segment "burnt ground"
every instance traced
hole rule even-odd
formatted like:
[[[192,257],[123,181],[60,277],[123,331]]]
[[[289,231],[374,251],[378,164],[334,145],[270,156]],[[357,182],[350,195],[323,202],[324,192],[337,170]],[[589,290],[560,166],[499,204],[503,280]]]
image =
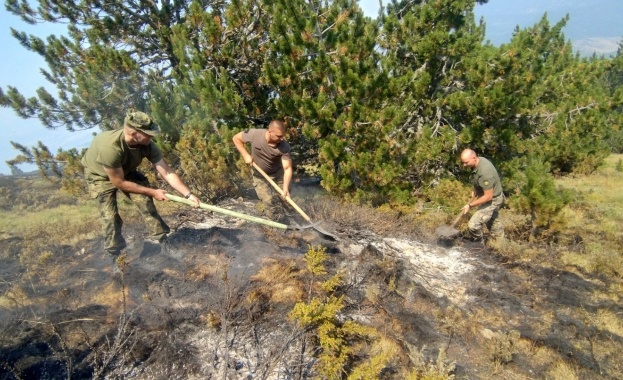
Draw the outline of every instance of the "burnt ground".
[[[175,230],[167,244],[159,245],[144,240],[144,228],[140,223],[128,224],[123,229],[130,246],[117,262],[102,253],[102,238],[88,239],[73,247],[49,245],[54,257],[41,266],[29,267],[20,261],[20,249],[27,243],[15,237],[2,241],[4,256],[0,270],[0,321],[0,379],[120,378],[135,379],[306,379],[317,375],[318,356],[311,348],[313,341],[287,317],[292,308],[309,291],[303,258],[311,246],[326,248],[328,274],[342,273],[343,282],[336,292],[345,298],[339,320],[351,320],[372,328],[400,348],[377,377],[402,380],[407,370],[436,368],[459,379],[498,379],[564,378],[566,372],[582,379],[621,379],[623,364],[616,348],[623,347],[623,336],[589,321],[605,310],[620,315],[623,311],[622,303],[596,295],[609,293],[608,281],[585,275],[571,268],[553,268],[545,256],[540,263],[511,262],[476,243],[439,241],[424,233],[415,234],[404,228],[382,236],[363,220],[324,220],[321,227],[340,236],[335,242],[312,230],[283,231],[198,210],[182,209],[165,218]],[[218,206],[251,214],[255,213],[254,201],[228,200]]]

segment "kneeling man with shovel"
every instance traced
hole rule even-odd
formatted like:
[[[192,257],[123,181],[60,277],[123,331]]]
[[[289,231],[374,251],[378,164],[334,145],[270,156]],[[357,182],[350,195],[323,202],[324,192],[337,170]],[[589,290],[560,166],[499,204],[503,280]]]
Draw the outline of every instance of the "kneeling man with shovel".
[[[504,237],[504,231],[503,226],[499,220],[499,210],[504,202],[504,197],[501,182],[497,171],[491,162],[487,158],[479,157],[472,149],[464,149],[460,156],[463,166],[473,169],[473,181],[472,201],[462,208],[462,213],[465,214],[473,207],[479,207],[470,219],[468,223],[469,233],[469,237],[477,241],[483,241],[483,225],[487,225],[492,237],[499,238]]]

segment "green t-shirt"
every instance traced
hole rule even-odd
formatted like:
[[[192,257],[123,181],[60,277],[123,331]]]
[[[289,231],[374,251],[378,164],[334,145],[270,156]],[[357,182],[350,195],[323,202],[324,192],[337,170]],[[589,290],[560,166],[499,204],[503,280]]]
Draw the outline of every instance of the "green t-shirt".
[[[484,190],[493,189],[493,196],[496,197],[502,194],[503,191],[498,173],[494,166],[488,159],[479,156],[479,163],[474,172],[473,185],[477,195],[481,196],[484,192]]]
[[[115,168],[122,168],[125,175],[134,170],[141,164],[143,158],[147,158],[153,165],[162,159],[162,153],[152,140],[149,145],[140,145],[136,147],[130,147],[124,139],[124,129],[120,129],[103,132],[95,137],[82,159],[82,163],[85,169],[85,175],[87,180],[94,181],[109,181],[108,176],[104,170],[104,167]]]

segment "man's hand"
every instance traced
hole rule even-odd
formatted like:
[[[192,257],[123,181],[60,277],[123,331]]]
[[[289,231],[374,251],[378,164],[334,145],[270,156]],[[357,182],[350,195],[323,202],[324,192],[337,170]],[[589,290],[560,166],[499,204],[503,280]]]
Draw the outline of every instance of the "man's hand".
[[[192,193],[188,199],[194,202],[196,204],[191,207],[198,208],[200,205],[200,200],[193,194]]]
[[[152,197],[157,200],[162,201],[167,201],[168,199],[166,196],[167,191],[163,189],[153,189],[153,193]]]
[[[247,154],[247,155],[244,156],[244,159],[245,163],[252,166],[253,162],[253,160],[252,156]]]
[[[466,213],[470,210],[471,206],[468,204],[467,204],[461,209],[463,214],[468,214]]]

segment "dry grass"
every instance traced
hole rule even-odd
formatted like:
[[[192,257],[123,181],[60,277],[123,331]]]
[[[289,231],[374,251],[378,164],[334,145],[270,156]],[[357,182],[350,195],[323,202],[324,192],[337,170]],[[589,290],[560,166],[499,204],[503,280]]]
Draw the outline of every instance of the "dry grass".
[[[219,272],[218,267],[212,265],[206,264],[201,264],[190,268],[186,273],[184,277],[191,281],[201,282],[215,275]]]
[[[123,302],[122,291],[125,292],[125,298],[129,300],[128,289],[123,289],[118,283],[111,282],[104,287],[98,292],[94,294],[91,300],[91,304],[103,305],[108,306],[120,312],[123,310]]]
[[[21,307],[30,305],[34,303],[34,300],[29,297],[27,292],[18,285],[13,285],[0,296],[0,306],[9,309],[15,307]]]
[[[620,190],[623,186],[623,172],[617,170],[618,162],[623,159],[623,155],[613,154],[605,160],[604,165],[591,175],[560,178],[556,181],[561,187],[572,190],[577,194],[575,200],[565,212],[566,228],[563,234],[563,240],[576,242],[576,247],[571,247],[562,255],[562,261],[568,265],[575,265],[589,272],[607,274],[619,277],[623,276],[623,230],[621,226],[623,222],[623,194]]]
[[[368,319],[383,335],[399,339],[412,331],[402,318],[407,314],[395,315],[383,308],[388,293],[395,292],[406,298],[404,310],[415,316],[434,316],[431,327],[452,337],[453,348],[469,347],[465,354],[486,378],[523,379],[521,365],[529,365],[534,371],[534,378],[553,379],[584,379],[588,370],[567,357],[560,347],[544,341],[559,329],[566,328],[570,346],[579,353],[589,353],[603,372],[614,378],[622,376],[620,338],[623,334],[623,317],[615,307],[621,303],[623,264],[621,248],[623,232],[620,226],[623,219],[623,195],[619,190],[623,184],[623,174],[614,169],[621,155],[610,157],[602,169],[590,176],[558,179],[559,184],[576,192],[578,196],[564,212],[567,223],[556,242],[545,245],[527,242],[518,232],[525,230],[525,216],[513,214],[509,209],[502,213],[509,239],[492,242],[495,255],[516,266],[506,270],[507,276],[517,279],[515,288],[506,295],[522,300],[532,298],[531,311],[539,317],[528,317],[510,314],[501,307],[472,305],[466,310],[440,306],[433,299],[407,296],[413,289],[396,289],[395,282],[364,284],[361,307],[366,309]],[[21,237],[20,262],[41,280],[46,280],[45,269],[50,282],[59,276],[62,263],[55,262],[55,249],[40,249],[51,241],[72,246],[77,242],[101,234],[95,202],[71,200],[60,195],[37,199],[34,194],[27,194],[27,202],[18,201],[13,208],[0,207],[0,238]],[[383,207],[379,209],[348,204],[331,198],[316,198],[301,203],[313,219],[329,221],[344,229],[370,231],[383,235],[404,234],[430,236],[437,226],[448,223],[453,217],[450,210],[419,204],[414,207]],[[268,260],[252,278],[254,288],[245,295],[245,304],[262,306],[257,309],[262,312],[272,304],[291,305],[306,298],[304,265],[298,260]],[[533,267],[555,269],[583,280],[582,284],[591,285],[590,297],[575,304],[564,304],[564,310],[553,310],[548,292]],[[176,271],[164,272],[174,277],[200,282],[215,276],[225,264],[221,255],[207,255],[204,262],[181,273]],[[112,283],[96,293],[91,302],[120,309],[121,287]],[[0,307],[24,306],[34,302],[23,288],[12,287],[0,297]],[[122,200],[121,209],[124,220],[140,222],[140,217],[131,203]],[[395,343],[389,339],[370,343],[371,351],[396,352]],[[429,378],[450,378],[450,367],[440,360]],[[157,206],[164,216],[187,206],[171,202],[159,202]],[[222,321],[217,314],[207,313],[201,320],[216,329]],[[268,240],[279,242],[288,236],[277,230]],[[514,326],[526,327],[531,334],[519,336]],[[492,339],[483,338],[485,328],[499,334]],[[38,182],[33,188],[40,192],[47,191]],[[12,194],[10,189],[0,188],[0,195]],[[423,368],[434,368],[422,358]],[[590,314],[580,302],[591,305]],[[605,275],[600,283],[593,274]],[[49,200],[52,207],[42,207]]]
[[[251,278],[256,284],[256,292],[253,297],[261,298],[266,296],[271,302],[280,303],[295,303],[303,300],[305,293],[300,277],[301,270],[298,263],[294,260],[279,260],[268,259],[265,263]]]
[[[549,370],[545,378],[549,380],[578,380],[579,377],[577,372],[573,366],[565,362],[559,361]]]

